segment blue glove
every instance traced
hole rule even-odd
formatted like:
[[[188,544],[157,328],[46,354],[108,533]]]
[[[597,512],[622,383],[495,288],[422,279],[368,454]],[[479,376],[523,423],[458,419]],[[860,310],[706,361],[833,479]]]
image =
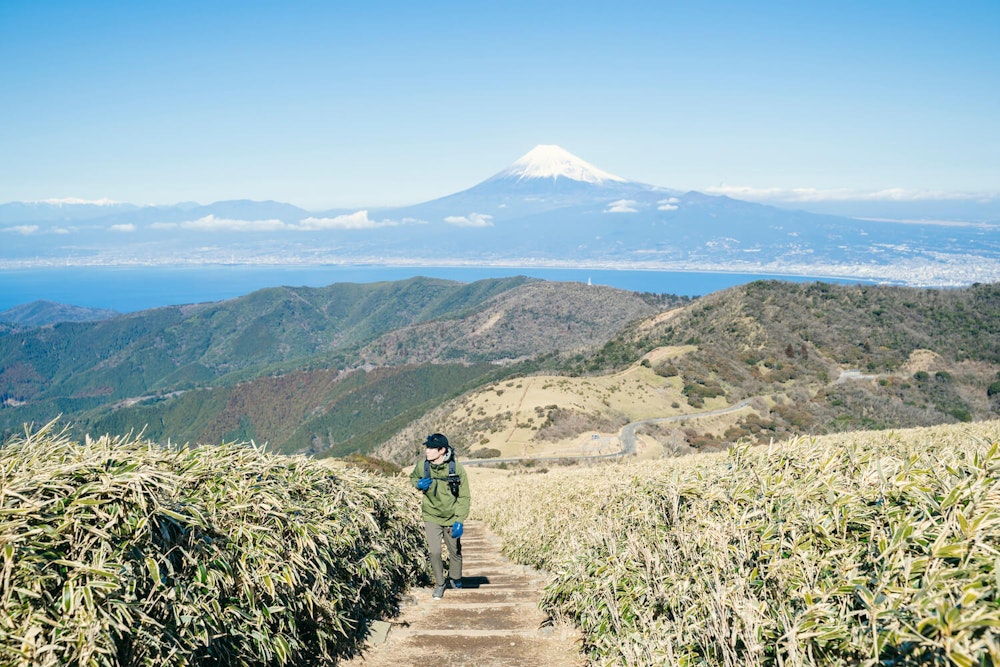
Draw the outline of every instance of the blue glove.
[[[416,483],[416,488],[422,491],[428,490],[431,484],[431,477],[423,477]]]
[[[461,537],[464,530],[462,522],[456,522],[452,525],[451,532],[451,536],[456,539]]]

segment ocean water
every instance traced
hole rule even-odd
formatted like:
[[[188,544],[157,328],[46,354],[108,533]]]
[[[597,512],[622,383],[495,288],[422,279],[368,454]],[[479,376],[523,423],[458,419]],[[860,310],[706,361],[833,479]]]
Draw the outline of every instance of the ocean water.
[[[694,297],[760,279],[776,279],[800,282],[818,280],[853,283],[857,281],[755,274],[657,271],[513,268],[349,266],[226,266],[133,267],[67,267],[0,271],[0,312],[38,299],[85,307],[110,309],[120,312],[132,312],[161,306],[216,301],[242,296],[258,289],[279,286],[304,286],[319,287],[340,282],[365,283],[400,280],[416,276],[423,276],[470,282],[482,279],[523,275],[556,281],[587,282],[633,291],[662,293]]]

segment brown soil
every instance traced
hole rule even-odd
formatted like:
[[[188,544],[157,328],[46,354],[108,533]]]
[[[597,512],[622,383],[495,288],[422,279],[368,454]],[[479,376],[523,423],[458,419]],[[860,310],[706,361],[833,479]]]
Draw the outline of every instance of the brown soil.
[[[462,589],[447,589],[442,600],[433,600],[431,588],[413,590],[405,597],[402,615],[390,623],[376,628],[363,654],[343,664],[353,667],[440,666],[455,667],[579,667],[587,663],[579,651],[579,636],[570,626],[553,625],[538,607],[545,579],[537,571],[512,563],[501,555],[498,541],[481,522],[469,520],[462,540],[464,585]]]

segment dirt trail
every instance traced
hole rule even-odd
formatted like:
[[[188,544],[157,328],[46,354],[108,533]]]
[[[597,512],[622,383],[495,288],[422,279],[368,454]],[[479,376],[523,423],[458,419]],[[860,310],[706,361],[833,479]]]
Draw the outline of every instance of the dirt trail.
[[[447,589],[442,600],[432,600],[430,588],[412,590],[406,597],[401,616],[380,628],[387,636],[375,632],[363,654],[343,664],[352,667],[383,667],[440,665],[450,667],[580,667],[586,663],[579,651],[579,636],[569,627],[546,625],[546,615],[537,608],[544,585],[544,579],[537,571],[512,563],[501,555],[498,541],[480,521],[468,521],[462,541],[464,560],[464,589]]]

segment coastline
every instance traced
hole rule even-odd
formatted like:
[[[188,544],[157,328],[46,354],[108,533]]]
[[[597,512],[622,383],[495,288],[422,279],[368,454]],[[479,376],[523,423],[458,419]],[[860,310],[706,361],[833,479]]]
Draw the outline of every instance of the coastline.
[[[522,275],[545,280],[587,283],[640,292],[662,293],[696,297],[756,280],[769,279],[804,282],[818,281],[874,284],[879,281],[848,277],[730,270],[714,271],[707,267],[667,270],[617,265],[588,266],[534,265],[528,266],[497,262],[490,265],[467,263],[446,265],[415,262],[405,264],[345,263],[338,264],[191,264],[131,265],[35,266],[16,269],[0,269],[0,311],[35,301],[49,301],[70,305],[130,312],[165,306],[218,301],[245,295],[259,289],[282,286],[322,287],[336,283],[364,283],[403,280],[419,276],[465,282]]]

